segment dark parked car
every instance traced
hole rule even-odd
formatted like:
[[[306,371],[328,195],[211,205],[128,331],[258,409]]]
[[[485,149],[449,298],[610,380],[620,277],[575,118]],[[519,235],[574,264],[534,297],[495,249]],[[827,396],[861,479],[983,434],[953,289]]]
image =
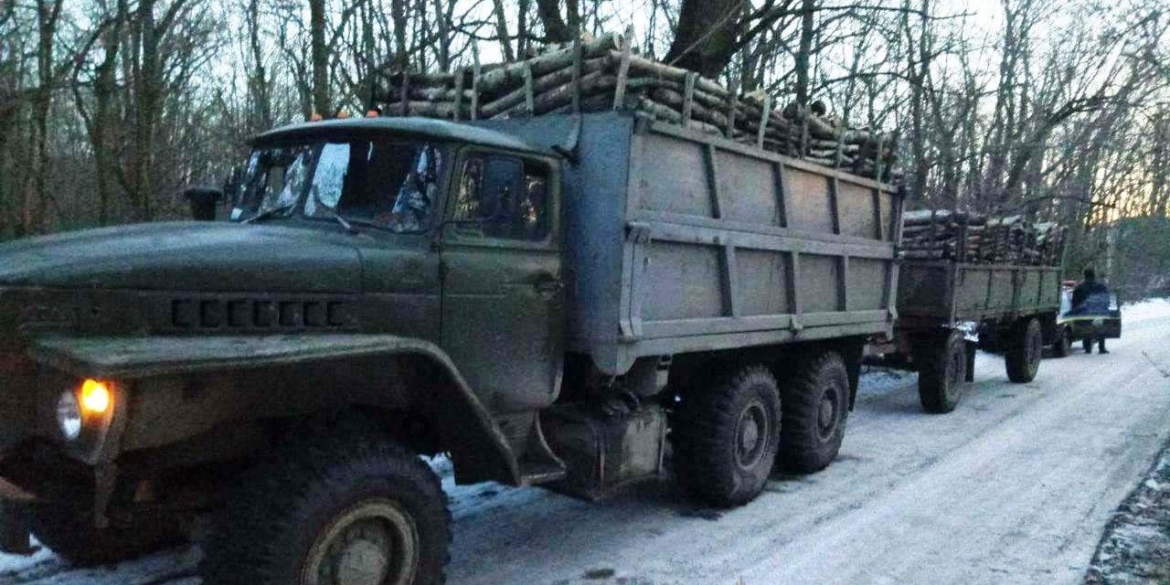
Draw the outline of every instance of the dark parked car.
[[[1099,338],[1112,339],[1120,338],[1122,327],[1121,313],[1116,294],[1112,293],[1102,293],[1091,295],[1078,307],[1072,307],[1072,289],[1067,287],[1062,292],[1060,314],[1057,320],[1058,333],[1053,344],[1054,354],[1058,357],[1064,357],[1068,355],[1074,342],[1080,340],[1086,352],[1090,351],[1094,341]]]

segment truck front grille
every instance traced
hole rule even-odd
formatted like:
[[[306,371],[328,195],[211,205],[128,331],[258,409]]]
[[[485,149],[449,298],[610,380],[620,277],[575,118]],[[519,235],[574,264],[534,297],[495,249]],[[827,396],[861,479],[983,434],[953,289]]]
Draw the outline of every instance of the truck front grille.
[[[168,329],[180,331],[203,330],[263,330],[344,329],[351,324],[345,303],[334,299],[260,299],[238,298],[180,298],[171,300]]]

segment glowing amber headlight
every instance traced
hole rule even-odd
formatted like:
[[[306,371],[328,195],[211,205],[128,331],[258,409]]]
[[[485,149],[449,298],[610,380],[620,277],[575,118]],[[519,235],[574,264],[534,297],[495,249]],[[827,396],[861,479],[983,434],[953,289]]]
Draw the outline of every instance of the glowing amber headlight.
[[[112,394],[108,383],[91,379],[85,379],[82,385],[80,394],[82,407],[89,415],[102,415],[106,413],[112,405]]]

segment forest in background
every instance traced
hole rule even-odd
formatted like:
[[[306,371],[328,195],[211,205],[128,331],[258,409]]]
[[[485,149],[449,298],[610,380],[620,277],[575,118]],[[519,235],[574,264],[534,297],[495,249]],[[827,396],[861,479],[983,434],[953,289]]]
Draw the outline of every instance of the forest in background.
[[[219,185],[244,155],[250,134],[320,114],[364,113],[376,70],[447,71],[479,61],[515,60],[580,35],[631,30],[639,53],[698,72],[742,93],[768,91],[779,104],[821,102],[847,125],[897,131],[910,208],[959,208],[1057,221],[1070,226],[1069,276],[1088,264],[1106,265],[1122,218],[1166,218],[1170,201],[1170,37],[1170,0],[865,0],[196,0],[0,0],[0,240],[84,227],[185,217],[181,191],[189,185]],[[1126,236],[1170,240],[1165,221],[1157,221]]]

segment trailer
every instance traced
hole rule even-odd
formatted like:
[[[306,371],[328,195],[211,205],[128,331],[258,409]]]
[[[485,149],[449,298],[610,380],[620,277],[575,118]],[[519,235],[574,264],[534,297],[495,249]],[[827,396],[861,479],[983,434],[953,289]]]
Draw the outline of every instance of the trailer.
[[[954,410],[960,400],[963,382],[972,382],[977,348],[1004,354],[1007,374],[1012,383],[1032,382],[1038,371],[1043,350],[1059,333],[1056,322],[1060,304],[1060,268],[1056,266],[981,264],[947,260],[943,261],[904,261],[900,263],[896,305],[898,317],[893,338],[870,349],[880,364],[919,372],[918,386],[922,407],[929,412],[944,413]]]

